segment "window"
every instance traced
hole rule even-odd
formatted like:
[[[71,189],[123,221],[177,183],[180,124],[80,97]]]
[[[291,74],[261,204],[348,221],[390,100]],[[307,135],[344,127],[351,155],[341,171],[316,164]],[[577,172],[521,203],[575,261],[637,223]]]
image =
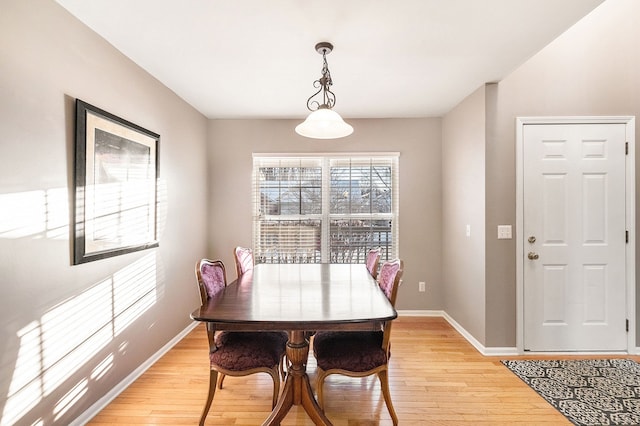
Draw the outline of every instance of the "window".
[[[398,154],[358,156],[272,156],[255,154],[254,158],[253,175],[254,236],[253,240],[254,258],[257,263],[363,263],[368,249],[381,246],[383,260],[398,257]]]

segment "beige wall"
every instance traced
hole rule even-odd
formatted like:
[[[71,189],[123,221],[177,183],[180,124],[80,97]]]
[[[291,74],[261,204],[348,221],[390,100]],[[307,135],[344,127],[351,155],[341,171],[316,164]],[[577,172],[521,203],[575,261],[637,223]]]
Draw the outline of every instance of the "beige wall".
[[[205,208],[207,177],[205,150],[207,119],[70,15],[51,0],[0,0],[0,361],[0,424],[68,424],[112,389],[191,323],[189,313],[200,304],[192,270],[198,257],[206,251]],[[74,129],[74,98],[80,98],[161,135],[160,156],[160,180],[162,188],[160,247],[72,267],[69,225],[73,175]],[[66,406],[62,401],[73,390],[78,392],[78,399]]]
[[[636,20],[640,13],[640,2],[633,0],[608,0],[498,84],[487,86],[485,110],[486,134],[485,166],[486,172],[486,251],[477,255],[486,257],[486,300],[485,347],[516,347],[516,277],[515,240],[496,240],[497,225],[516,223],[515,119],[519,116],[633,115],[640,116],[640,29]],[[470,98],[444,118],[445,127],[451,117],[461,108],[473,108],[474,99]],[[445,282],[450,279],[445,270]],[[477,110],[478,118],[484,113]],[[636,158],[636,169],[640,159]],[[482,331],[476,337],[481,338]]]
[[[468,97],[443,118],[442,143],[443,243],[443,274],[442,289],[444,297],[444,310],[479,341],[484,344],[485,326],[485,170],[485,87],[483,86]],[[467,236],[467,225],[470,231]]]
[[[301,137],[293,131],[300,120],[211,120],[209,127],[209,144],[210,195],[209,218],[212,224],[209,241],[212,255],[223,259],[225,264],[233,265],[232,249],[237,245],[251,246],[251,193],[252,153],[327,152],[400,152],[400,255],[405,262],[405,270],[397,301],[397,309],[441,309],[441,184],[440,119],[417,119],[348,120],[354,127],[354,134],[344,139],[332,140],[314,140]],[[418,281],[426,281],[428,289],[425,293],[418,292]]]

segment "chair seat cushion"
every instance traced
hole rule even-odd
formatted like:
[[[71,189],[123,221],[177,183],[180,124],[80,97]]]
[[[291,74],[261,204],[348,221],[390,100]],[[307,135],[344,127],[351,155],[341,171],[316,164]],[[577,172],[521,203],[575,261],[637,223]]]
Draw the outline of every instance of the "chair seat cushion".
[[[272,368],[279,363],[281,358],[285,352],[288,338],[286,332],[222,332],[216,338],[216,342],[217,350],[209,354],[211,364],[232,371],[241,371],[256,368]]]
[[[387,357],[386,353],[382,348],[382,343],[383,335],[382,331],[368,332],[340,332],[320,332],[316,333],[313,339],[313,350],[319,367],[326,371],[333,369],[341,369],[353,372],[365,372],[380,366],[387,362]]]

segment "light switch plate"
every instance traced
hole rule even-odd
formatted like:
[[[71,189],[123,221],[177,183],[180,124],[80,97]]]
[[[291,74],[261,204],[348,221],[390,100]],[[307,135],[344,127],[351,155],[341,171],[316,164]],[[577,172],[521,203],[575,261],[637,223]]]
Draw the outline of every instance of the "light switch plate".
[[[497,238],[500,239],[512,239],[512,226],[510,225],[498,225],[497,230]]]

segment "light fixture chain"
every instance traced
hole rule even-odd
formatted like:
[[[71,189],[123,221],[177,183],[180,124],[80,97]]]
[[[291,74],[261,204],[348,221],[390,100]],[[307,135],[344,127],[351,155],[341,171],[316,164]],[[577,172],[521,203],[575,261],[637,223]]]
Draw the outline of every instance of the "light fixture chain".
[[[324,103],[328,108],[332,108],[335,104],[335,94],[329,88],[333,85],[332,80],[328,65],[326,58],[326,50],[323,50],[323,67],[322,71],[323,91],[323,97]]]
[[[314,81],[313,86],[319,89],[307,99],[307,107],[311,112],[321,108],[325,108],[330,109],[334,107],[336,102],[336,95],[330,90],[330,86],[333,84],[326,57],[327,50],[322,48],[323,65],[320,79]],[[322,103],[313,99],[322,91]]]

